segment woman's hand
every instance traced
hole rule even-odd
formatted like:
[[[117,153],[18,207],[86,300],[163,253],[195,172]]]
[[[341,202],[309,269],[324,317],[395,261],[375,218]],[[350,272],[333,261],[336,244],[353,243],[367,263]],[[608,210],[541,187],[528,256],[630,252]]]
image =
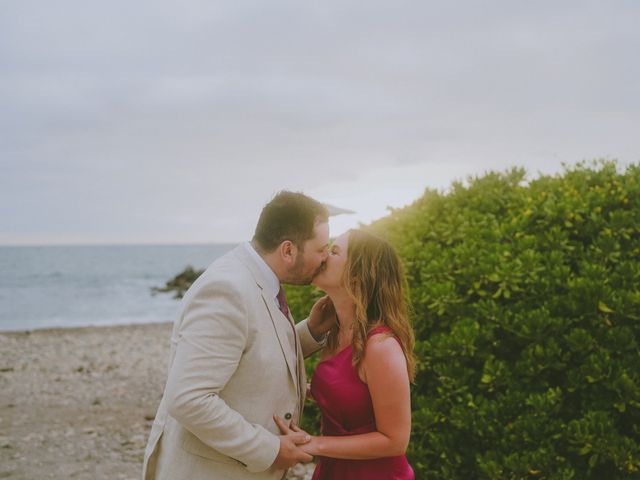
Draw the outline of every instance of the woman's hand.
[[[324,296],[317,301],[313,306],[309,315],[308,325],[312,335],[318,341],[322,341],[324,336],[336,322],[337,317],[335,308],[329,296]]]
[[[319,447],[320,437],[312,436],[310,441],[306,443],[298,446],[300,449],[307,454],[315,457],[319,455]]]

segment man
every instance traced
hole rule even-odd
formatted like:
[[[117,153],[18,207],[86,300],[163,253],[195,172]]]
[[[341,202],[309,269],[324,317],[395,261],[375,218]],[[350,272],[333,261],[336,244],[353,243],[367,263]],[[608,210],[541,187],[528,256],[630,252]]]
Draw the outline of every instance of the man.
[[[282,479],[290,466],[313,460],[297,446],[309,440],[307,434],[293,431],[281,436],[272,416],[277,415],[290,423],[299,423],[306,391],[306,381],[303,358],[319,349],[325,334],[335,319],[331,304],[318,303],[309,318],[294,326],[280,283],[308,284],[321,269],[327,256],[329,236],[328,213],[323,205],[300,193],[282,191],[263,208],[252,241],[240,245],[210,265],[184,296],[179,317],[173,328],[168,379],[145,452],[143,471],[143,480]]]

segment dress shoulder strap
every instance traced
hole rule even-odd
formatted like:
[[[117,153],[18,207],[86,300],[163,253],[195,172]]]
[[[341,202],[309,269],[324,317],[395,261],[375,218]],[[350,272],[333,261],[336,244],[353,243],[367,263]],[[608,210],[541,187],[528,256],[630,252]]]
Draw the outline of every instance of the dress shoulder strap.
[[[393,332],[391,328],[385,325],[381,325],[376,327],[375,327],[368,332],[367,337],[369,338],[374,335],[384,333],[393,335]]]

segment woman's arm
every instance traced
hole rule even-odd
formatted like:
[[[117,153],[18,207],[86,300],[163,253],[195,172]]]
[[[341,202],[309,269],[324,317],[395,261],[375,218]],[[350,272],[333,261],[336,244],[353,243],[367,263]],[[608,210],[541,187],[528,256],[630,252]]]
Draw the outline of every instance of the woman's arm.
[[[345,436],[323,436],[313,437],[309,443],[300,447],[310,455],[344,459],[367,459],[397,456],[405,453],[409,441],[411,424],[410,388],[405,356],[396,338],[384,335],[375,335],[368,340],[362,368],[372,399],[377,431],[364,434]]]

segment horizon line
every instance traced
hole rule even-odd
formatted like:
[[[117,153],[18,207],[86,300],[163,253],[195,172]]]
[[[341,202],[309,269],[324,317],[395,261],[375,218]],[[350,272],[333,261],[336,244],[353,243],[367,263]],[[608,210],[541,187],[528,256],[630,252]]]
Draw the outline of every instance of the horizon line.
[[[220,245],[232,245],[241,243],[246,240],[238,241],[203,241],[181,242],[147,242],[143,241],[127,243],[125,242],[93,242],[45,243],[0,243],[0,248],[25,248],[32,247],[36,248],[43,247],[91,247],[144,246],[197,246]]]

